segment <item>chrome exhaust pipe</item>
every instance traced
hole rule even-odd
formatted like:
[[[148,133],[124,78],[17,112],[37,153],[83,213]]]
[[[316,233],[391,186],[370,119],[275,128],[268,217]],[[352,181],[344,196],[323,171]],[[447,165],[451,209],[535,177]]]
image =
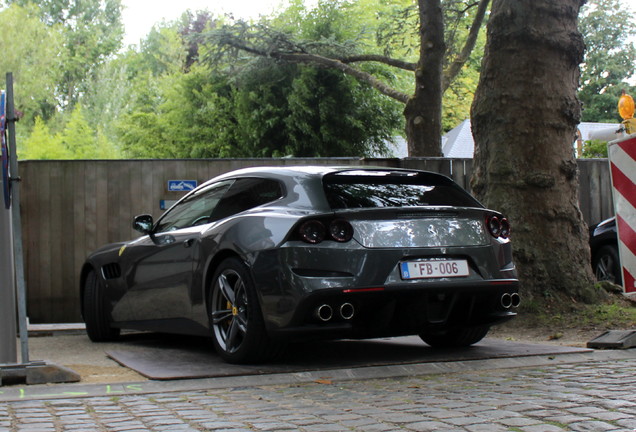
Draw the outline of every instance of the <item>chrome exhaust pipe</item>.
[[[355,311],[354,306],[350,303],[343,303],[340,307],[339,311],[340,315],[344,320],[348,320],[352,319],[355,313]]]
[[[320,320],[324,322],[330,321],[333,316],[333,311],[331,306],[327,304],[323,304],[317,308],[315,312],[315,316]]]
[[[508,293],[504,293],[501,297],[500,302],[502,307],[506,308],[504,309],[509,309],[512,305],[512,298],[511,294]]]
[[[520,303],[520,296],[518,293],[515,293],[511,294],[511,306],[515,308],[519,307]]]

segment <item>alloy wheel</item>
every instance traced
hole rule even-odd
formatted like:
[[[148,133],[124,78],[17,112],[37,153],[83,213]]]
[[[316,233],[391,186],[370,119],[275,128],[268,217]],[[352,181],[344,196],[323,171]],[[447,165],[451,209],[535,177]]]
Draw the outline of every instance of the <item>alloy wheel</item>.
[[[239,274],[234,269],[226,269],[220,274],[215,282],[211,311],[212,323],[215,338],[221,348],[226,352],[231,354],[237,351],[241,346],[247,335],[248,323],[248,303],[245,283]]]
[[[600,281],[604,281],[615,282],[615,276],[613,270],[615,264],[614,263],[613,258],[609,255],[605,255],[600,257],[597,263],[596,270],[596,279]]]

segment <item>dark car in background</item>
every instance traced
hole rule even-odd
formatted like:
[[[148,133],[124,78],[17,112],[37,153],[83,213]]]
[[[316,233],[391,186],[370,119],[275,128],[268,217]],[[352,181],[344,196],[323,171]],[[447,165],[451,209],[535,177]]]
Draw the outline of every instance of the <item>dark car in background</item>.
[[[149,214],[134,217],[133,227],[144,235],[136,240],[106,245],[88,256],[81,273],[80,292],[88,336],[94,341],[113,340],[123,328],[210,336],[219,355],[228,362],[242,363],[263,361],[275,355],[287,342],[312,338],[364,338],[417,335],[430,346],[467,346],[482,340],[492,325],[512,319],[520,302],[517,276],[510,240],[510,224],[500,212],[487,209],[448,177],[429,172],[400,169],[359,167],[266,167],[237,170],[214,178],[183,197],[156,221]]]
[[[592,267],[597,280],[602,281],[608,281],[619,285],[622,284],[621,270],[618,247],[616,219],[612,217],[590,227],[590,245],[592,256]]]

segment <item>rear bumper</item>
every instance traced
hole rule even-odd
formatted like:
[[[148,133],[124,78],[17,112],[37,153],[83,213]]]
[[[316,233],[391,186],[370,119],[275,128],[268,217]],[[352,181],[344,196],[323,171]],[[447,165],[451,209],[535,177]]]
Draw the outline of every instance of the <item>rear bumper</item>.
[[[459,327],[488,326],[502,323],[515,317],[518,304],[518,281],[513,279],[478,282],[461,281],[420,284],[416,286],[410,284],[350,289],[323,290],[309,295],[300,302],[287,326],[268,329],[272,337],[288,339],[304,339],[308,337],[327,338],[363,338],[396,336],[418,334],[426,330],[447,329]],[[332,312],[331,317],[319,316],[318,309],[326,305]],[[352,306],[345,317],[340,312],[343,305]],[[352,316],[348,316],[350,310],[354,310]]]
[[[518,280],[509,243],[468,247],[367,249],[352,243],[345,249],[340,245],[301,246],[297,245],[261,252],[250,260],[256,287],[265,324],[271,336],[316,334],[328,337],[375,337],[417,334],[426,329],[459,326],[492,325],[515,317],[514,308],[501,306],[501,295],[518,295]],[[466,260],[470,274],[460,277],[428,278],[403,280],[400,268],[400,262],[451,259]],[[350,303],[355,311],[354,316],[347,320],[336,313],[328,321],[316,318],[316,310],[322,305],[327,305],[336,312],[344,303]]]

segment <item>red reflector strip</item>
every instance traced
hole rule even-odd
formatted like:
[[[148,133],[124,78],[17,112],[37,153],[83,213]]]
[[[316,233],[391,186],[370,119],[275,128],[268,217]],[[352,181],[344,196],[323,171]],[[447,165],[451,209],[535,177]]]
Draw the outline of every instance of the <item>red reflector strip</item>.
[[[620,242],[624,244],[632,253],[632,254],[636,255],[636,231],[620,215],[616,215],[616,219],[618,226],[618,230],[620,234]]]
[[[617,144],[618,146],[619,147],[633,159],[636,160],[636,146],[633,145],[633,141],[629,140],[631,141],[624,141],[620,143]]]
[[[614,163],[610,164],[612,179],[613,188],[627,201],[634,207],[636,207],[636,195],[634,195],[633,191],[636,190],[636,185],[632,179],[618,168]]]
[[[624,283],[625,291],[629,293],[633,293],[636,288],[636,281],[634,277],[628,270],[626,267],[623,267],[623,279]]]
[[[492,285],[508,285],[513,281],[509,280],[496,280],[494,281],[490,281],[489,284]]]
[[[342,292],[347,294],[350,293],[374,292],[384,291],[384,287],[377,287],[375,288],[370,288],[350,289],[346,289]]]

